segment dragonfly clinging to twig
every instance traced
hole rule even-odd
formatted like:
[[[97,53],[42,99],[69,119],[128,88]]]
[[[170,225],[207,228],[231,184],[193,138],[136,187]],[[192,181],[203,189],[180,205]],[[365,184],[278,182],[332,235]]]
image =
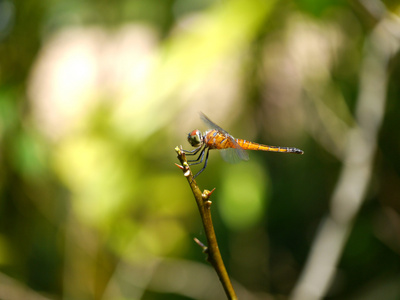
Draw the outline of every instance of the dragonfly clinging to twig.
[[[221,152],[223,159],[229,162],[234,162],[238,160],[248,160],[249,156],[245,150],[254,150],[275,152],[303,154],[305,152],[297,148],[289,147],[269,146],[241,139],[236,139],[223,129],[211,121],[207,116],[200,112],[201,120],[211,129],[206,131],[202,134],[200,130],[196,129],[188,134],[188,140],[192,147],[197,147],[193,150],[183,150],[188,155],[195,155],[200,152],[199,156],[196,159],[188,160],[189,165],[201,164],[204,159],[204,167],[192,178],[196,178],[199,174],[205,170],[208,160],[209,150],[214,149],[222,150]]]

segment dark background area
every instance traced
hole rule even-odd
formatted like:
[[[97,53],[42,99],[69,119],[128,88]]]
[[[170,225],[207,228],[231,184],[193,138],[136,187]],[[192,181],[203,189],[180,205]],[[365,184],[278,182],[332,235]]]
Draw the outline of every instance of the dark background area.
[[[212,214],[222,256],[240,299],[400,299],[400,257],[400,106],[399,1],[304,1],[212,0],[130,1],[0,0],[0,299],[224,299],[223,291],[216,275],[193,238],[205,239],[196,205],[186,181],[174,163],[178,163],[174,149],[178,144],[189,150],[187,134],[194,129],[206,130],[199,117],[200,110],[235,137],[270,145],[291,146],[304,150],[304,155],[250,152],[250,161],[232,165],[224,162],[216,151],[211,151],[208,168],[196,179],[201,189],[214,189]],[[372,149],[372,158],[361,161],[361,167],[369,171],[365,189],[358,191],[359,176],[346,178],[349,195],[360,195],[360,201],[355,209],[350,199],[337,209],[334,195],[340,188],[352,139],[351,131],[359,126],[367,137],[365,149]],[[321,294],[302,297],[295,293],[305,287],[303,280],[310,272],[306,264],[315,253],[318,236],[330,241],[324,260],[319,261],[320,281],[328,278],[323,268],[332,266],[333,272],[325,291],[316,280],[307,288],[321,290]],[[373,112],[360,123],[358,108],[364,97],[377,90],[383,94],[384,112],[375,109],[378,98],[365,106]],[[342,245],[322,230],[332,219],[344,237]],[[377,84],[363,84],[363,78],[375,75]],[[377,135],[367,129],[377,126]],[[338,252],[338,262],[331,261]]]

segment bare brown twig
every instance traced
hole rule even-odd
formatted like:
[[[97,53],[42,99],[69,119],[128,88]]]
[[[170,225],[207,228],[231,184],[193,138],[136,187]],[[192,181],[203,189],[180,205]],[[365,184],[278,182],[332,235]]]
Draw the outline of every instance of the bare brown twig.
[[[208,262],[214,267],[221,282],[228,298],[233,300],[237,299],[237,297],[230,280],[223,262],[219,249],[211,217],[211,212],[210,208],[212,203],[210,199],[211,194],[214,192],[215,188],[211,191],[205,190],[202,193],[195,180],[187,162],[185,154],[178,146],[174,149],[177,152],[179,161],[180,161],[181,165],[176,164],[183,172],[189,183],[197,204],[203,224],[208,245],[206,246],[197,239],[195,241],[203,250],[207,255]]]

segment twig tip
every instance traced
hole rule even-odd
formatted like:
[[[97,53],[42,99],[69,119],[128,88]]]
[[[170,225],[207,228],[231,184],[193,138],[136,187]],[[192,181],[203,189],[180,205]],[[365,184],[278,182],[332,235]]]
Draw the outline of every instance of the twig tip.
[[[208,248],[207,246],[202,243],[199,239],[195,238],[194,239],[194,240],[196,243],[197,244],[202,248],[203,252],[207,252]]]
[[[184,167],[176,163],[175,164],[176,166],[182,170],[184,170]]]
[[[209,200],[209,199],[214,191],[215,191],[216,188],[212,189],[211,191],[207,190],[203,190],[205,191],[202,193],[202,195],[203,200]]]

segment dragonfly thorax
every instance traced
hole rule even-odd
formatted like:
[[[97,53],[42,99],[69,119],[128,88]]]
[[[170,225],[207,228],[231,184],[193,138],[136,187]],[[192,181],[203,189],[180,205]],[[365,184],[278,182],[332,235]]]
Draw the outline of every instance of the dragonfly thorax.
[[[203,136],[199,129],[195,129],[197,130],[194,130],[188,134],[188,141],[193,147],[197,147],[201,145],[203,141]]]

